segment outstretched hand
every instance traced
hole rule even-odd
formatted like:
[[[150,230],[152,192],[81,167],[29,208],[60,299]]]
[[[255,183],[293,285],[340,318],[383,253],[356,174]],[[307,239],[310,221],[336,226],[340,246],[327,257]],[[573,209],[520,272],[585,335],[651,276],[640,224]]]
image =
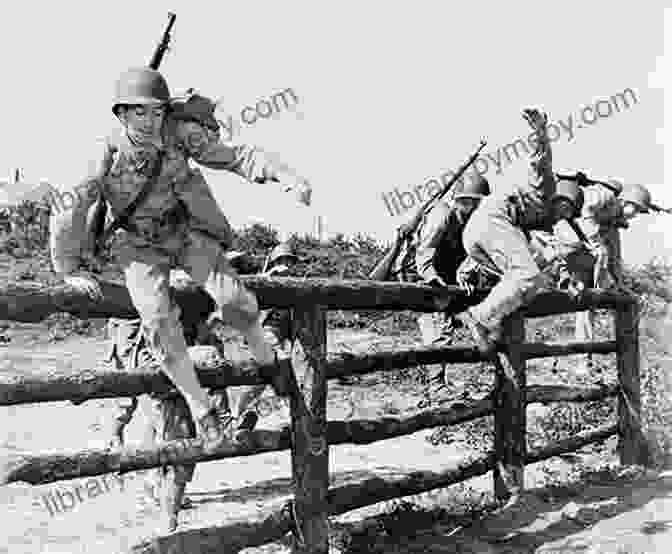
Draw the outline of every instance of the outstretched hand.
[[[304,179],[297,179],[297,181],[295,184],[289,185],[284,188],[285,192],[293,191],[296,195],[297,201],[302,204],[306,206],[310,206],[312,197],[312,187],[308,181]]]
[[[102,290],[100,285],[96,279],[87,274],[80,273],[76,275],[73,274],[64,276],[64,282],[78,292],[86,294],[92,301],[97,302],[101,301],[103,298]]]

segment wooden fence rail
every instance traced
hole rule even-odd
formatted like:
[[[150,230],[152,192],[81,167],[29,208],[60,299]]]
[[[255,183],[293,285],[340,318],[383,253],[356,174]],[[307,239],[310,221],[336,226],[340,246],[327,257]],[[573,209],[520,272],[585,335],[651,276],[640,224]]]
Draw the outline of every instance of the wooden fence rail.
[[[293,308],[300,306],[320,305],[324,309],[361,310],[408,310],[422,312],[430,312],[447,309],[454,312],[467,304],[477,301],[478,297],[467,299],[463,291],[456,287],[438,288],[406,283],[388,283],[356,280],[275,278],[246,276],[241,279],[256,293],[261,307]],[[119,284],[102,282],[103,301],[93,303],[85,294],[77,292],[65,285],[49,287],[43,285],[9,284],[0,287],[0,319],[22,322],[39,322],[53,313],[66,312],[85,318],[138,317],[126,288]],[[625,308],[635,303],[632,298],[619,293],[589,290],[579,302],[560,292],[549,292],[541,295],[520,312],[526,317],[537,317],[598,308]],[[194,287],[187,287],[176,291],[181,307],[208,304],[206,292]]]
[[[440,290],[419,285],[350,280],[273,278],[249,277],[244,281],[257,295],[263,307],[291,308],[298,323],[297,336],[305,355],[293,359],[296,376],[292,383],[290,427],[280,431],[255,431],[228,445],[209,451],[197,440],[176,441],[148,449],[92,450],[58,454],[22,455],[8,461],[0,471],[0,483],[22,481],[36,484],[79,477],[238,456],[291,448],[295,495],[291,503],[255,521],[214,528],[177,532],[136,547],[133,552],[190,552],[235,551],[240,548],[262,544],[291,531],[295,532],[295,553],[327,554],[328,550],[328,516],[383,500],[442,487],[492,470],[497,498],[507,498],[523,489],[525,464],[569,451],[618,433],[621,462],[646,464],[650,461],[641,428],[637,305],[635,299],[616,293],[589,291],[579,303],[560,293],[545,293],[507,321],[504,345],[493,357],[485,358],[470,348],[417,349],[366,355],[327,356],[326,311],[330,309],[361,309],[431,311],[457,311],[478,299],[468,298],[457,288]],[[490,361],[495,369],[495,387],[490,397],[468,405],[457,405],[404,418],[386,418],[370,421],[326,421],[327,380],[331,378],[430,363]],[[450,425],[491,414],[495,415],[494,450],[489,456],[463,463],[445,473],[422,472],[329,489],[329,445],[349,442],[363,444],[403,435],[439,425]],[[169,388],[168,380],[150,367],[131,374],[97,368],[75,374],[25,378],[3,378],[0,382],[0,405],[136,395]],[[0,289],[0,318],[37,322],[52,313],[65,311],[83,317],[137,317],[125,287],[107,283],[103,285],[104,300],[95,304],[66,287],[10,286]],[[619,395],[618,423],[530,453],[526,451],[525,407],[532,402],[578,401]],[[616,353],[619,386],[597,388],[555,387],[526,387],[526,360],[537,357],[573,354],[583,352]],[[615,311],[616,341],[562,345],[524,343],[524,319],[580,310],[604,307]],[[205,386],[216,388],[237,384],[267,382],[270,369],[251,363],[234,364],[221,360],[210,367],[199,367],[199,376]],[[176,292],[181,307],[206,306],[202,290],[185,289]]]
[[[166,376],[154,365],[141,366],[132,372],[112,369],[109,364],[101,362],[94,368],[65,373],[49,372],[33,375],[20,375],[9,373],[0,375],[0,406],[59,401],[81,402],[92,399],[139,396],[150,392],[159,393],[169,392],[172,386]],[[332,379],[381,371],[387,371],[440,363],[474,363],[488,361],[476,348],[458,347],[437,347],[389,351],[382,350],[372,354],[331,353],[327,355],[326,368],[326,379]],[[207,362],[194,354],[199,379],[203,386],[213,389],[244,385],[267,383],[274,366],[260,366],[251,361],[232,362],[227,359],[210,357]],[[617,341],[578,342],[562,343],[525,343],[520,346],[522,355],[527,359],[553,357],[585,353],[609,354],[617,351]]]
[[[0,468],[0,485],[16,482],[23,482],[35,485],[70,479],[94,476],[112,472],[122,473],[159,467],[168,463],[172,465],[209,461],[286,450],[291,447],[291,436],[289,426],[279,430],[255,430],[241,441],[206,450],[201,441],[194,439],[184,439],[144,448],[129,447],[117,449],[91,449],[70,452],[37,454],[22,454],[5,459]],[[401,418],[386,417],[370,420],[331,421],[327,423],[328,444],[366,444],[394,438],[437,427],[454,425],[495,414],[492,397],[487,397],[467,404],[457,403],[449,407],[426,410],[418,414]],[[526,404],[541,403],[599,401],[619,394],[617,385],[599,387],[578,387],[537,385],[527,388]]]
[[[196,554],[209,554],[213,552],[237,552],[244,548],[257,547],[282,538],[296,528],[290,502],[248,514],[239,521],[205,528],[184,530],[167,536],[154,538],[143,542],[132,548],[131,554],[169,554],[173,552]],[[463,459],[442,472],[420,471],[378,476],[354,483],[328,489],[326,502],[328,515],[333,516],[388,500],[423,493],[450,486],[492,471],[496,465],[496,456],[492,454],[474,459]],[[607,425],[592,431],[580,433],[574,436],[531,451],[526,455],[525,464],[536,463],[559,455],[575,451],[589,444],[603,441],[618,433],[617,425]]]

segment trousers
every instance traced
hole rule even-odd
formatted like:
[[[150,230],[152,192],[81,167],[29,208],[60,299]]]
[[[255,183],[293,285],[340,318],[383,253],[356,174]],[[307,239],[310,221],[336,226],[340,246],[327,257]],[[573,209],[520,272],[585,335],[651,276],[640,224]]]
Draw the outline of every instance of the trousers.
[[[593,243],[599,247],[600,254],[596,261],[592,282],[585,283],[588,287],[607,288],[612,283],[612,275],[618,279],[622,277],[621,254],[621,246],[620,233],[618,227],[607,227],[600,230],[597,236],[593,238]],[[594,330],[595,312],[590,311],[577,312],[575,318],[575,340],[594,342]],[[589,359],[593,357],[589,353],[585,358]]]
[[[471,308],[472,316],[489,330],[498,329],[504,319],[524,304],[532,300],[544,287],[546,280],[536,262],[527,237],[521,228],[516,227],[504,211],[489,210],[476,210],[466,225],[463,236],[464,247],[468,254],[479,262],[495,268],[502,274],[502,278],[493,288],[488,296],[479,304]]]
[[[195,419],[201,417],[209,408],[210,401],[206,391],[200,387],[192,360],[189,356],[180,319],[180,308],[170,294],[170,270],[179,268],[189,274],[196,284],[201,285],[213,299],[217,307],[216,315],[220,317],[223,323],[241,332],[247,340],[253,355],[259,363],[270,364],[275,358],[272,347],[265,341],[259,320],[260,314],[256,296],[245,288],[235,271],[226,258],[224,248],[215,240],[200,232],[189,230],[164,239],[159,245],[149,244],[140,238],[125,241],[120,248],[119,259],[123,269],[128,290],[134,305],[140,316],[150,348],[165,372],[185,398]]]

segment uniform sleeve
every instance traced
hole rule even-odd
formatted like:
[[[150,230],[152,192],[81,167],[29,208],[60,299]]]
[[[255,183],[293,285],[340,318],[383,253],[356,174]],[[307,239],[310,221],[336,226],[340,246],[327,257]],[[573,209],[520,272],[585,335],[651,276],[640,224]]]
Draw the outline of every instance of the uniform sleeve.
[[[438,276],[435,264],[435,258],[437,250],[447,230],[448,230],[450,209],[444,203],[439,203],[427,214],[426,219],[419,231],[416,255],[416,264],[418,273],[425,282],[429,282],[433,278]]]
[[[535,142],[535,149],[531,154],[528,172],[528,184],[533,188],[539,191],[546,197],[550,198],[555,191],[555,178],[552,167],[552,153],[551,144],[546,132],[541,136],[537,136]]]
[[[270,180],[276,181],[280,165],[273,161],[268,154],[258,147],[244,144],[236,145],[222,141],[220,133],[211,130],[195,122],[186,122],[180,121],[175,124],[176,136],[189,157],[199,164],[214,170],[226,170],[234,173],[251,182],[264,183]]]
[[[88,167],[84,178],[78,183],[73,186],[55,188],[52,194],[50,226],[50,251],[54,271],[59,274],[67,274],[76,271],[79,267],[83,256],[91,245],[87,231],[87,216],[90,208],[98,198],[102,180],[107,171],[109,160],[109,148],[106,140],[99,140],[95,147],[93,153],[88,162]]]
[[[198,168],[192,168],[189,179],[177,185],[176,190],[179,196],[186,204],[191,217],[191,225],[193,229],[202,231],[216,239],[226,248],[230,248],[233,238],[233,233],[228,220],[222,210],[206,180]]]

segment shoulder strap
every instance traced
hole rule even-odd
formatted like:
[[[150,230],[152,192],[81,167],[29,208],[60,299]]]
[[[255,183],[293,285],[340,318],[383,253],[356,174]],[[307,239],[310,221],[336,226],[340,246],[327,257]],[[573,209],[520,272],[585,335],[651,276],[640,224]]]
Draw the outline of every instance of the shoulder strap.
[[[139,206],[147,197],[151,191],[159,176],[161,171],[164,154],[163,150],[160,150],[156,158],[150,175],[138,193],[119,216],[104,230],[100,238],[100,242],[104,244],[116,230],[128,224],[131,217]]]

